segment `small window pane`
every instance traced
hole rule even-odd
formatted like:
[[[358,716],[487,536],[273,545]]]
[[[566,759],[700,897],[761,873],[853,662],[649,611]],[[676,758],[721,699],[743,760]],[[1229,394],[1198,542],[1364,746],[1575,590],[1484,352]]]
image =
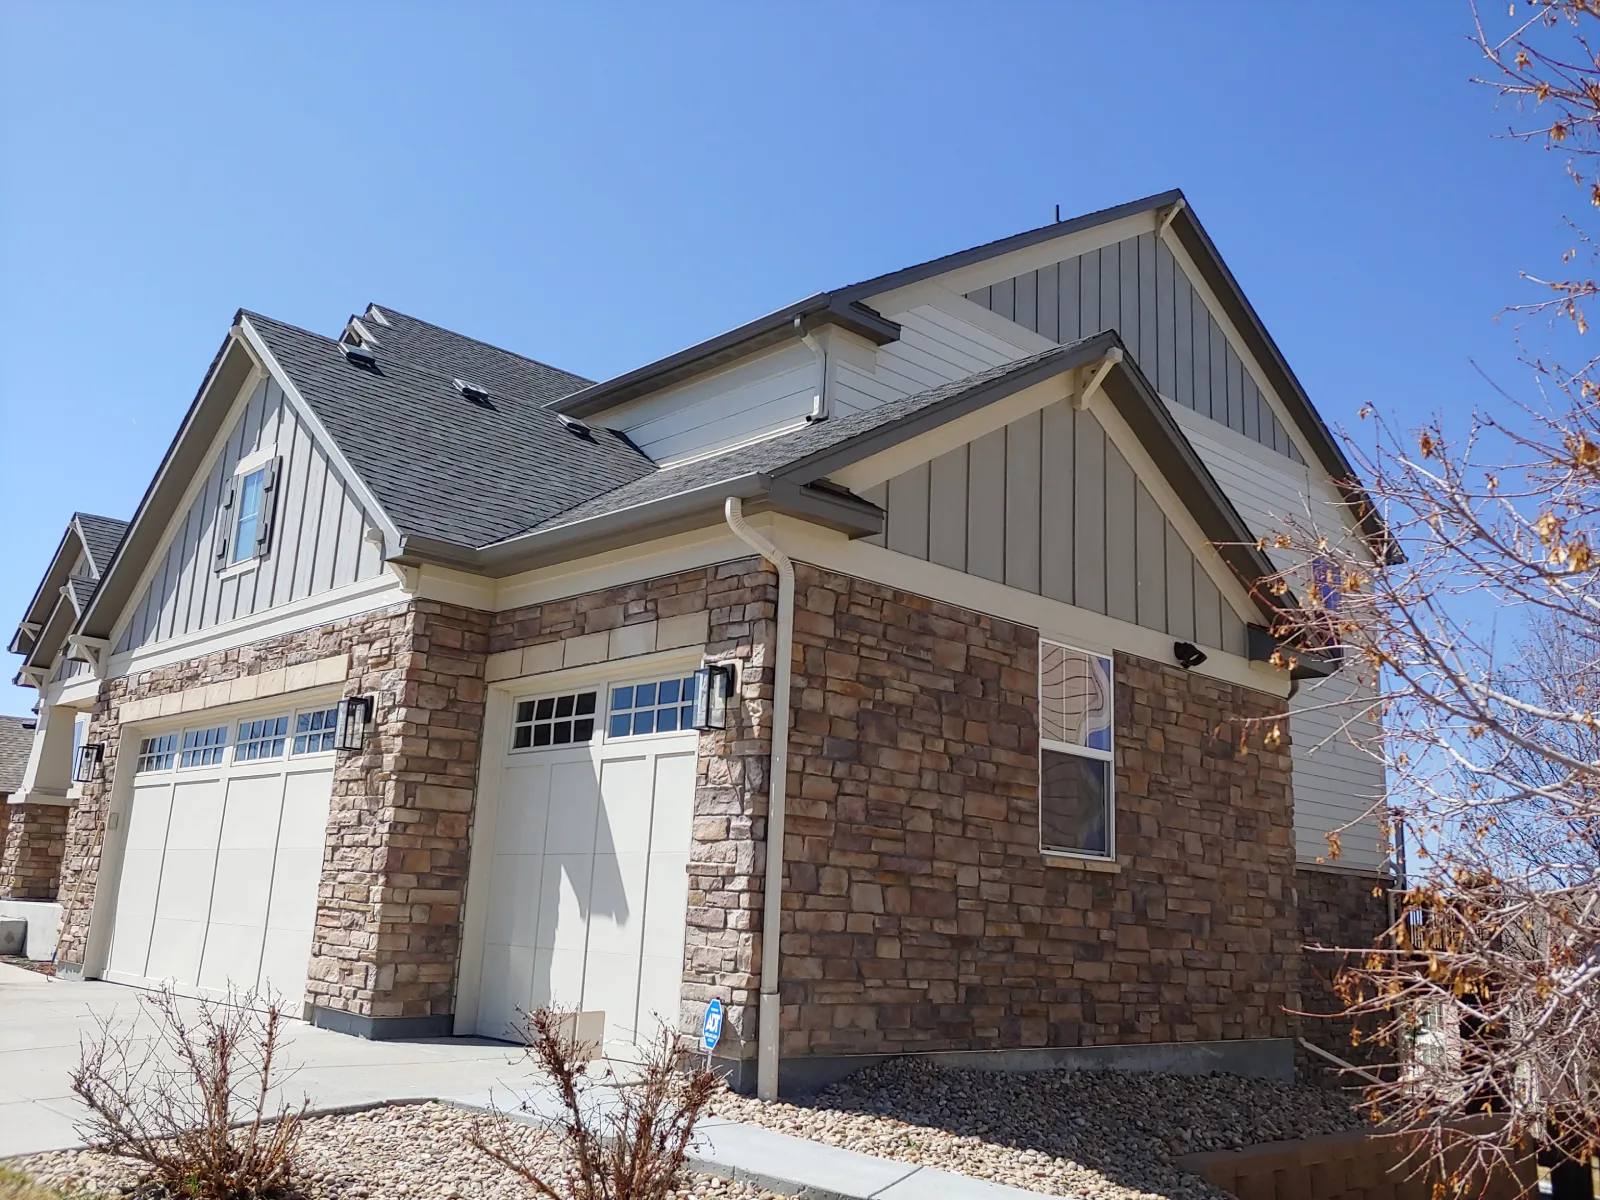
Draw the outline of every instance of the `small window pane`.
[[[609,727],[609,737],[622,737],[630,734],[631,720],[627,712],[611,716]]]
[[[610,696],[610,717],[608,723],[608,736],[613,738],[675,732],[692,728],[692,701],[694,693],[694,676],[688,675],[613,687]]]
[[[656,703],[656,683],[637,685],[635,689],[634,704],[635,708],[641,708],[652,706]]]
[[[595,723],[593,717],[579,719],[574,722],[574,742],[581,744],[586,743],[592,740]]]
[[[656,715],[656,732],[668,732],[675,731],[678,727],[678,710],[671,708],[659,710]]]
[[[227,739],[227,726],[219,726],[211,728],[188,730],[183,733],[178,765],[182,768],[214,766],[221,763]]]
[[[665,705],[678,702],[682,681],[675,679],[661,681],[658,688],[658,703]]]
[[[565,720],[555,722],[552,727],[552,742],[556,745],[566,745],[572,742],[572,722]]]
[[[572,694],[557,697],[554,710],[554,716],[558,718],[569,717],[573,714],[575,698]]]
[[[1040,733],[1047,740],[1109,751],[1111,747],[1112,717],[1112,667],[1109,659],[1043,640],[1041,650]]]
[[[296,719],[296,735],[293,740],[292,753],[296,755],[330,751],[334,749],[336,737],[337,707],[298,713]]]
[[[178,734],[174,733],[156,737],[142,739],[134,772],[162,771],[171,769],[175,762],[178,742]]]
[[[654,711],[643,711],[633,714],[632,731],[634,735],[648,734],[654,732]]]
[[[613,689],[612,696],[612,706],[613,710],[625,709],[633,707],[633,694],[634,690],[632,686],[621,686]]]
[[[519,723],[531,722],[534,718],[534,703],[531,701],[522,701],[517,704],[516,709],[515,721]]]
[[[535,713],[535,720],[550,720],[554,714],[554,698],[546,697],[537,702]]]
[[[575,712],[580,715],[591,715],[596,711],[597,694],[591,691],[578,694]]]
[[[510,746],[514,750],[584,744],[593,739],[594,719],[573,721],[573,713],[594,713],[597,703],[597,693],[592,690],[517,702]]]
[[[552,727],[548,724],[533,726],[533,746],[538,747],[545,747],[551,745]]]
[[[281,757],[285,749],[289,718],[285,715],[241,722],[238,727],[234,752],[234,762],[244,762]]]
[[[1044,749],[1041,753],[1041,843],[1045,849],[1100,855],[1109,855],[1109,761]]]
[[[524,725],[513,728],[512,749],[522,749],[527,748],[531,745],[532,731],[531,725]]]

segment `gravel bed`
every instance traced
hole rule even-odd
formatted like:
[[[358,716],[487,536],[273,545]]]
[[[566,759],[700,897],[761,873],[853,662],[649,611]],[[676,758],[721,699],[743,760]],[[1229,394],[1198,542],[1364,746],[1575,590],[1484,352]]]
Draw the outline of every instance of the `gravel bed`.
[[[301,1141],[305,1195],[311,1200],[529,1200],[534,1191],[519,1179],[469,1146],[466,1135],[479,1114],[432,1103],[396,1106],[306,1120]],[[133,1180],[126,1164],[91,1151],[52,1153],[14,1160],[6,1164],[63,1193],[113,1195],[128,1190]],[[749,1186],[710,1176],[691,1175],[677,1200],[780,1200]],[[521,1144],[527,1159],[549,1165],[556,1176],[564,1153],[558,1139],[530,1126],[508,1122],[507,1134]]]
[[[1225,1200],[1225,1195],[1171,1163],[1175,1156],[1365,1127],[1345,1096],[1328,1090],[1226,1075],[1186,1076],[1123,1072],[1061,1070],[1022,1075],[941,1069],[922,1060],[899,1059],[862,1071],[801,1104],[763,1102],[729,1093],[713,1106],[718,1115],[856,1151],[943,1169],[1047,1194],[1095,1200]]]

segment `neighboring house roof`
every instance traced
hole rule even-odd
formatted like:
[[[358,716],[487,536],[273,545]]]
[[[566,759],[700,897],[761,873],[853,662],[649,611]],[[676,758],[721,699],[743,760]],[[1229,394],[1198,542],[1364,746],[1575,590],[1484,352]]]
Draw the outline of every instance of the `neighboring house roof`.
[[[0,796],[17,792],[22,785],[36,727],[36,721],[34,717],[0,716]]]
[[[29,624],[47,627],[60,605],[62,588],[68,589],[72,600],[70,611],[76,616],[86,608],[100,578],[104,575],[127,528],[127,522],[78,511],[72,515],[47,568],[35,590],[10,645],[12,652],[29,654],[30,663],[46,652],[53,658],[60,645],[41,646],[38,635],[28,635],[22,627]],[[87,560],[91,579],[70,575],[81,550]]]
[[[465,336],[377,304],[370,304],[359,321],[378,350],[507,396],[546,401],[554,400],[591,385],[593,381],[489,344]]]
[[[579,499],[605,492],[657,469],[622,435],[570,425],[544,406],[549,395],[515,394],[469,379],[489,390],[482,403],[470,400],[455,387],[453,371],[409,359],[381,345],[374,350],[375,365],[368,369],[346,356],[339,342],[250,311],[241,312],[401,535],[468,547],[480,546],[531,528]]]

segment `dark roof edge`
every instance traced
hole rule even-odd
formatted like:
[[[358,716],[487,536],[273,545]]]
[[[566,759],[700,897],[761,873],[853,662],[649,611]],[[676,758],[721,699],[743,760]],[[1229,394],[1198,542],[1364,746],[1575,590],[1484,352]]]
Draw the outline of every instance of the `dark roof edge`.
[[[806,330],[833,324],[881,345],[899,338],[901,327],[861,303],[838,298],[838,293],[820,293],[617,377],[589,386],[546,406],[570,417],[581,418],[751,354],[793,337],[797,319]]]
[[[21,642],[25,634],[21,626],[30,622],[44,625],[54,608],[40,613],[35,621],[35,613],[41,606],[47,586],[61,559],[69,538],[76,532],[76,522],[75,517],[69,521],[46,568],[8,644],[8,652],[16,654],[31,654],[33,646],[24,651],[21,647]]]

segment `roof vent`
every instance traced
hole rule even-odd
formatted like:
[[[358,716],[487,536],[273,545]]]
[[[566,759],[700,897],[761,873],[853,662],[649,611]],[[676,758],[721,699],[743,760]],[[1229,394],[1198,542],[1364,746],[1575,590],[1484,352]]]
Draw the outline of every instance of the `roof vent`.
[[[354,364],[368,370],[375,370],[377,366],[376,356],[372,349],[364,346],[357,346],[341,342],[340,347],[347,359]]]
[[[454,384],[459,393],[471,403],[484,407],[489,407],[488,393],[487,389],[459,378],[454,378]]]
[[[593,430],[589,425],[578,419],[562,413],[556,413],[557,417],[568,430],[578,436],[590,441],[594,441]]]

